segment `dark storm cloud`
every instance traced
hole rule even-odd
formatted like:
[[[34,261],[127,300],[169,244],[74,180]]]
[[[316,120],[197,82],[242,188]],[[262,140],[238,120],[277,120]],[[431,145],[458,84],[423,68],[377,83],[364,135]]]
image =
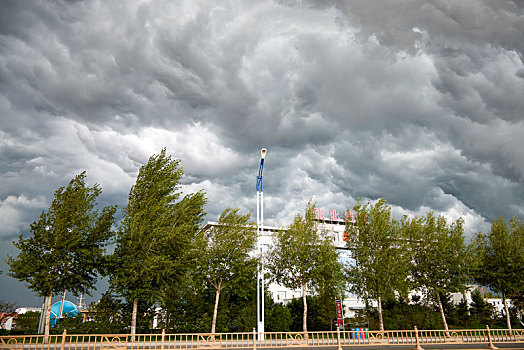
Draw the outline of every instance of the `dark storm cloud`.
[[[327,2],[342,10],[347,16],[348,23],[358,23],[358,36],[364,41],[375,38],[380,44],[396,52],[407,52],[411,54],[428,54],[437,73],[430,84],[440,93],[436,100],[441,107],[450,110],[457,117],[472,120],[473,126],[460,121],[453,124],[459,124],[460,130],[450,125],[456,140],[453,140],[465,155],[475,160],[491,163],[495,172],[522,184],[524,169],[515,163],[514,155],[508,156],[507,151],[499,152],[495,146],[490,153],[498,153],[498,156],[485,156],[483,144],[486,140],[478,141],[472,140],[464,128],[482,128],[478,124],[488,125],[492,134],[489,143],[511,143],[510,149],[520,149],[522,137],[514,137],[508,140],[505,133],[496,131],[508,127],[495,121],[499,119],[513,125],[521,136],[524,105],[524,101],[521,97],[524,90],[524,80],[519,76],[524,50],[524,41],[518,39],[524,36],[524,7],[520,1],[468,1],[458,2],[414,1],[386,1],[379,4],[367,1]]]
[[[341,10],[347,17],[350,23],[359,29],[359,34],[365,39],[372,35],[376,36],[381,44],[401,50],[416,50],[416,43],[423,35],[412,28],[419,28],[429,33],[433,39],[431,43],[431,49],[439,53],[451,49],[462,50],[470,45],[482,49],[485,45],[489,45],[509,50],[524,51],[524,43],[518,38],[524,30],[524,24],[522,20],[524,9],[520,1],[504,0],[487,1],[483,0],[468,0],[459,2],[432,0],[428,1],[414,0],[405,0],[399,1],[391,0],[378,2],[360,0],[338,1],[324,1],[324,6],[334,6]],[[316,1],[311,2],[317,6]]]
[[[345,12],[343,23],[350,28],[358,27],[357,37],[364,43],[376,42],[380,48],[390,50],[390,57],[399,58],[425,56],[431,60],[431,71],[422,72],[410,71],[432,80],[422,85],[409,78],[409,69],[405,70],[406,78],[391,78],[392,92],[383,95],[375,90],[376,101],[382,101],[371,111],[367,107],[365,120],[393,134],[402,135],[397,130],[412,127],[430,128],[440,141],[446,141],[464,156],[458,167],[446,168],[448,173],[430,177],[432,186],[436,186],[451,194],[490,219],[503,212],[508,213],[510,205],[503,202],[509,197],[513,201],[522,196],[521,186],[524,178],[524,169],[518,153],[522,146],[524,101],[521,97],[524,92],[524,82],[519,74],[522,65],[523,41],[518,39],[524,35],[524,11],[521,3],[508,1],[426,2],[418,1],[386,2],[348,1],[344,2],[327,2],[327,6],[335,6]],[[401,186],[398,193],[393,192],[396,175],[386,169],[392,165],[372,162],[378,169],[363,168],[370,174],[384,173],[377,178],[386,185],[386,190],[373,183],[368,193],[372,198],[382,194],[398,203],[412,207],[403,197],[410,197],[407,193],[408,186]],[[493,202],[479,195],[478,189],[481,183],[497,192],[508,194]],[[477,163],[489,165],[488,171],[480,171],[481,178],[459,171]],[[394,68],[392,72],[380,72],[380,85],[387,84],[389,75],[400,71]],[[388,124],[387,114],[394,116],[392,120],[398,127]],[[489,173],[498,175],[507,181],[490,178]],[[413,89],[402,89],[403,82],[409,84]],[[413,206],[419,203],[418,197],[412,196]],[[372,75],[364,73],[366,84]],[[374,119],[373,110],[381,114]],[[379,66],[386,68],[385,62],[379,62]],[[392,103],[388,107],[388,98]]]
[[[429,209],[453,219],[464,217],[468,234],[485,229],[498,214],[523,216],[524,176],[524,125],[523,6],[513,1],[328,1],[104,1],[55,1],[4,1],[0,3],[0,216],[2,223],[0,239],[10,240],[19,233],[27,234],[28,226],[50,202],[54,191],[85,169],[90,184],[99,183],[103,189],[100,204],[118,204],[121,210],[141,164],[164,147],[182,162],[186,175],[182,180],[184,193],[204,189],[209,199],[208,220],[215,220],[227,206],[239,207],[245,213],[255,209],[255,185],[260,147],[268,147],[265,172],[265,223],[284,227],[311,197],[321,208],[344,211],[360,197],[363,201],[386,197],[396,215],[423,214]]]
[[[464,130],[479,126],[464,125],[468,121],[493,126],[493,120],[520,121],[522,80],[517,73],[522,63],[507,50],[521,50],[514,34],[521,29],[519,8],[504,3],[499,6],[474,1],[458,7],[437,2],[424,3],[414,1],[377,6],[366,2],[333,3],[340,12],[329,6],[298,7],[291,3],[225,4],[221,7],[207,4],[131,3],[125,6],[112,3],[67,2],[5,3],[2,40],[6,45],[2,77],[7,83],[2,91],[14,110],[26,111],[29,119],[48,115],[78,121],[75,141],[100,160],[115,164],[130,175],[146,157],[145,152],[136,160],[125,165],[115,160],[124,156],[111,154],[111,142],[118,143],[119,133],[135,134],[144,127],[186,129],[198,123],[217,136],[217,142],[229,144],[240,158],[245,151],[254,152],[261,143],[279,149],[299,151],[310,145],[315,148],[333,143],[334,167],[348,178],[332,183],[354,196],[389,196],[393,202],[416,209],[418,201],[408,194],[408,182],[390,162],[378,156],[381,151],[426,130],[446,146],[455,145],[465,157],[464,166],[471,160],[496,165],[495,173],[518,182],[522,177],[522,167],[511,160],[516,143],[501,158],[496,151],[486,152],[475,147],[476,142]],[[194,179],[202,179],[213,172],[190,161]],[[105,147],[100,144],[105,137],[90,138],[90,132],[115,134]],[[360,152],[349,154],[338,151],[348,135],[350,148],[359,148]],[[316,181],[322,181],[322,175],[310,169],[308,174]],[[429,181],[433,187],[442,182],[439,176],[431,176]],[[363,164],[354,169],[350,164]],[[467,202],[468,194],[460,193]]]

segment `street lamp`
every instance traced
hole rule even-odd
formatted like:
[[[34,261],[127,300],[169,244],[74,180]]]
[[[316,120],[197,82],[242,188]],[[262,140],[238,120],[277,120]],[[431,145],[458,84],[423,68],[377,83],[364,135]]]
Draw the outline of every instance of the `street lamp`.
[[[259,255],[259,262],[257,266],[257,329],[259,336],[258,335],[259,340],[263,340],[264,326],[264,270],[263,249],[263,245],[261,241],[263,230],[263,171],[264,161],[267,151],[264,147],[261,151],[261,157],[258,176],[257,177],[257,251]]]

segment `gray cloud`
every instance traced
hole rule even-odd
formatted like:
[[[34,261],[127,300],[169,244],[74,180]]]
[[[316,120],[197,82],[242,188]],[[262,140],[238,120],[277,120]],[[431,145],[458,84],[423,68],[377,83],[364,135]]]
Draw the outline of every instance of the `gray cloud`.
[[[239,207],[243,212],[255,211],[255,184],[260,147],[269,148],[265,171],[265,222],[271,225],[286,226],[311,197],[319,207],[341,211],[353,206],[357,198],[370,201],[385,196],[397,215],[420,215],[429,209],[453,219],[464,217],[468,234],[485,229],[498,214],[523,216],[524,162],[520,154],[524,141],[523,7],[518,2],[473,0],[456,3],[440,1],[270,1],[155,1],[101,2],[52,0],[35,2],[3,1],[0,5],[0,239],[7,242],[20,233],[27,234],[30,223],[48,206],[55,190],[86,169],[89,183],[99,183],[104,190],[99,203],[123,206],[140,166],[163,147],[182,161],[185,172],[182,189],[186,192],[205,190],[209,198],[208,219],[214,221],[227,206]],[[15,249],[2,247],[2,256]]]

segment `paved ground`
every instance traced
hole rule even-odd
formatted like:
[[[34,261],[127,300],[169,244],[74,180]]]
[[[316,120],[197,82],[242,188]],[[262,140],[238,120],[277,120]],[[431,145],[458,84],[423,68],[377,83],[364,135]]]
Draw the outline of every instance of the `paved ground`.
[[[422,344],[422,348],[425,350],[476,350],[486,350],[488,343],[484,344]],[[410,344],[408,345],[379,345],[357,346],[342,346],[343,350],[414,350],[414,344]],[[524,350],[524,342],[518,342],[514,343],[497,343],[493,344],[498,348],[503,349],[519,349]],[[328,347],[289,347],[289,349],[304,350],[336,350],[336,346],[332,346]],[[257,348],[257,350],[276,350],[269,348]]]
[[[474,350],[483,350],[487,349],[487,344],[422,344],[422,348],[426,350],[457,350],[461,349]],[[394,345],[360,346],[342,346],[343,350],[410,350],[414,349],[414,343],[409,345]],[[497,343],[493,344],[498,348],[503,349],[520,349],[524,350],[524,342],[520,342],[516,343],[503,343],[499,344]],[[294,349],[307,350],[317,349],[320,350],[333,350],[337,347],[313,348],[309,348],[296,348]]]

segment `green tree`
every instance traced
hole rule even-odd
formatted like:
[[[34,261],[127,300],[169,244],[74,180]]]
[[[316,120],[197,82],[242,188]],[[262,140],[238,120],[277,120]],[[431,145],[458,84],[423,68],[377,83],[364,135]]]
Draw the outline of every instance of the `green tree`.
[[[116,248],[113,255],[110,279],[111,288],[133,303],[133,309],[131,321],[131,335],[136,334],[138,306],[139,300],[148,303],[157,303],[165,297],[166,287],[180,281],[188,267],[187,253],[194,242],[196,234],[205,214],[203,208],[207,199],[202,191],[189,194],[182,198],[179,183],[183,173],[179,160],[166,155],[164,148],[159,154],[150,157],[148,163],[140,168],[136,183],[130,190],[128,203],[123,212],[123,219],[118,231]]]
[[[483,326],[487,324],[492,325],[494,322],[493,313],[494,315],[494,309],[492,305],[485,301],[479,290],[476,290],[471,293],[472,302],[471,304],[470,311],[471,315],[475,324],[479,326]]]
[[[53,333],[59,334],[66,330],[71,333],[76,334],[82,334],[88,331],[83,322],[85,317],[81,314],[75,315],[77,316],[68,315],[60,319],[57,323],[53,328]]]
[[[211,322],[211,312],[209,300],[213,299],[213,294],[205,280],[203,274],[196,269],[191,268],[186,273],[181,283],[167,287],[165,297],[163,303],[163,309],[161,321],[161,326],[165,329],[178,333],[205,332],[208,330],[208,326]],[[190,266],[197,266],[197,261],[190,262]]]
[[[168,288],[168,295],[164,304],[159,327],[164,328],[170,332],[182,333],[209,332],[209,326],[212,320],[216,290],[203,273],[197,273],[200,268],[198,262],[194,262],[195,269],[189,270],[182,283]],[[238,332],[251,331],[256,325],[256,281],[255,266],[252,266],[253,270],[246,275],[252,275],[250,280],[246,280],[239,284],[228,283],[228,287],[222,290],[217,314],[216,327],[216,332],[223,332],[227,331]],[[266,289],[265,298],[265,331],[286,331],[290,330],[291,317],[288,308],[274,302]]]
[[[409,304],[404,297],[394,299],[389,299],[383,302],[383,316],[388,329],[392,330],[407,329],[412,329],[416,326],[422,329],[439,329],[439,316],[435,313],[433,309],[425,305],[417,304]],[[373,312],[372,316],[376,316]],[[374,317],[373,321],[376,322]]]
[[[218,307],[220,298],[221,291],[229,286],[234,286],[240,290],[245,289],[243,285],[250,283],[254,274],[256,265],[256,259],[249,254],[254,250],[257,237],[254,225],[249,223],[250,214],[242,215],[238,215],[238,209],[227,208],[221,215],[217,224],[209,230],[200,232],[199,239],[201,243],[200,258],[200,271],[205,272],[205,278],[213,287],[215,291],[215,296],[213,314],[211,328],[211,333],[215,333],[216,327]]]
[[[515,217],[507,223],[505,223],[502,216],[492,224],[490,232],[486,234],[480,233],[477,235],[473,244],[476,257],[476,263],[475,280],[482,285],[488,286],[493,291],[501,294],[504,306],[508,330],[511,329],[511,321],[506,298],[522,296],[524,292],[524,225]]]
[[[512,296],[512,303],[517,311],[516,315],[518,320],[517,319],[517,323],[520,323],[523,327],[524,325],[524,292],[521,292],[520,295]]]
[[[335,299],[331,299],[329,305],[323,296],[319,295],[315,295],[306,297],[308,309],[307,310],[308,314],[307,323],[308,330],[313,331],[323,331],[332,330],[335,314]],[[288,309],[291,316],[291,322],[290,326],[291,331],[299,331],[302,329],[303,315],[303,299],[294,299],[285,306]]]
[[[463,298],[457,306],[456,311],[456,316],[452,323],[454,323],[456,327],[462,328],[463,327],[468,328],[471,322],[471,314],[467,300],[463,297]]]
[[[456,292],[464,292],[467,288],[466,284],[470,277],[470,254],[464,238],[463,221],[459,219],[449,225],[443,216],[435,217],[431,211],[422,218],[406,219],[402,220],[402,229],[409,240],[409,244],[413,254],[413,258],[411,266],[411,276],[414,280],[414,286],[427,295],[428,299],[434,299],[437,303],[444,329],[448,330],[445,312],[441,295]]]
[[[255,327],[256,315],[256,289],[254,288],[256,280],[252,277],[250,285],[243,287],[238,286],[234,288],[230,287],[223,290],[220,297],[220,308],[217,316],[216,327],[217,332],[243,332],[250,331]],[[216,296],[216,290],[211,286],[209,295]],[[213,311],[214,306],[213,302],[208,304],[211,306],[210,311]],[[208,330],[210,320],[208,317],[206,328]],[[250,273],[254,275],[255,269]]]
[[[347,242],[350,258],[346,270],[351,290],[367,301],[371,299],[377,300],[378,307],[379,329],[384,331],[384,325],[382,311],[382,300],[395,297],[395,291],[399,291],[401,295],[405,294],[410,288],[408,277],[411,255],[406,238],[402,234],[399,223],[391,215],[391,207],[386,205],[384,199],[380,199],[374,206],[369,203],[361,205],[359,200],[353,209],[355,213],[355,220],[346,222]]]
[[[208,280],[199,278],[205,276],[200,276],[189,283],[179,284],[175,287],[169,289],[169,294],[162,317],[160,327],[180,333],[209,332],[209,327],[212,322],[214,302],[216,295],[216,290]],[[220,292],[220,301],[216,319],[216,332],[240,332],[251,331],[255,325],[256,296],[254,269],[252,269],[252,279],[243,283],[234,285],[230,283]],[[200,285],[196,284],[200,280]]]
[[[338,259],[338,254],[330,238],[319,226],[315,220],[315,204],[310,200],[305,209],[304,218],[299,213],[295,216],[294,220],[287,230],[282,230],[276,233],[274,243],[267,255],[267,267],[273,280],[291,289],[301,288],[302,292],[303,308],[302,331],[307,333],[307,303],[306,296],[309,290],[313,291],[327,285],[326,281],[339,286],[343,283],[342,278],[337,281],[337,276],[342,277],[339,273],[343,268]]]
[[[272,298],[266,298],[265,305],[266,310],[265,321],[265,330],[271,332],[286,332],[290,331],[290,328],[293,321],[292,315],[289,308],[285,306],[281,303],[275,303]]]
[[[67,187],[61,187],[55,193],[55,197],[48,211],[43,211],[39,219],[31,224],[30,229],[31,236],[24,238],[20,235],[18,241],[13,243],[20,251],[16,258],[9,257],[7,261],[10,267],[9,275],[27,283],[28,287],[39,295],[46,298],[45,335],[49,335],[51,299],[54,294],[67,290],[77,295],[81,293],[89,294],[90,289],[94,287],[99,273],[103,267],[105,248],[113,234],[111,227],[113,223],[116,206],[108,206],[99,211],[95,209],[97,197],[102,193],[98,184],[91,187],[85,185],[86,174],[83,172],[70,181]]]
[[[123,313],[124,306],[121,300],[117,298],[109,292],[105,292],[98,302],[90,304],[88,307],[88,320],[84,325],[84,327],[88,333],[103,334],[119,334],[124,332],[125,328],[125,324],[123,320]]]

